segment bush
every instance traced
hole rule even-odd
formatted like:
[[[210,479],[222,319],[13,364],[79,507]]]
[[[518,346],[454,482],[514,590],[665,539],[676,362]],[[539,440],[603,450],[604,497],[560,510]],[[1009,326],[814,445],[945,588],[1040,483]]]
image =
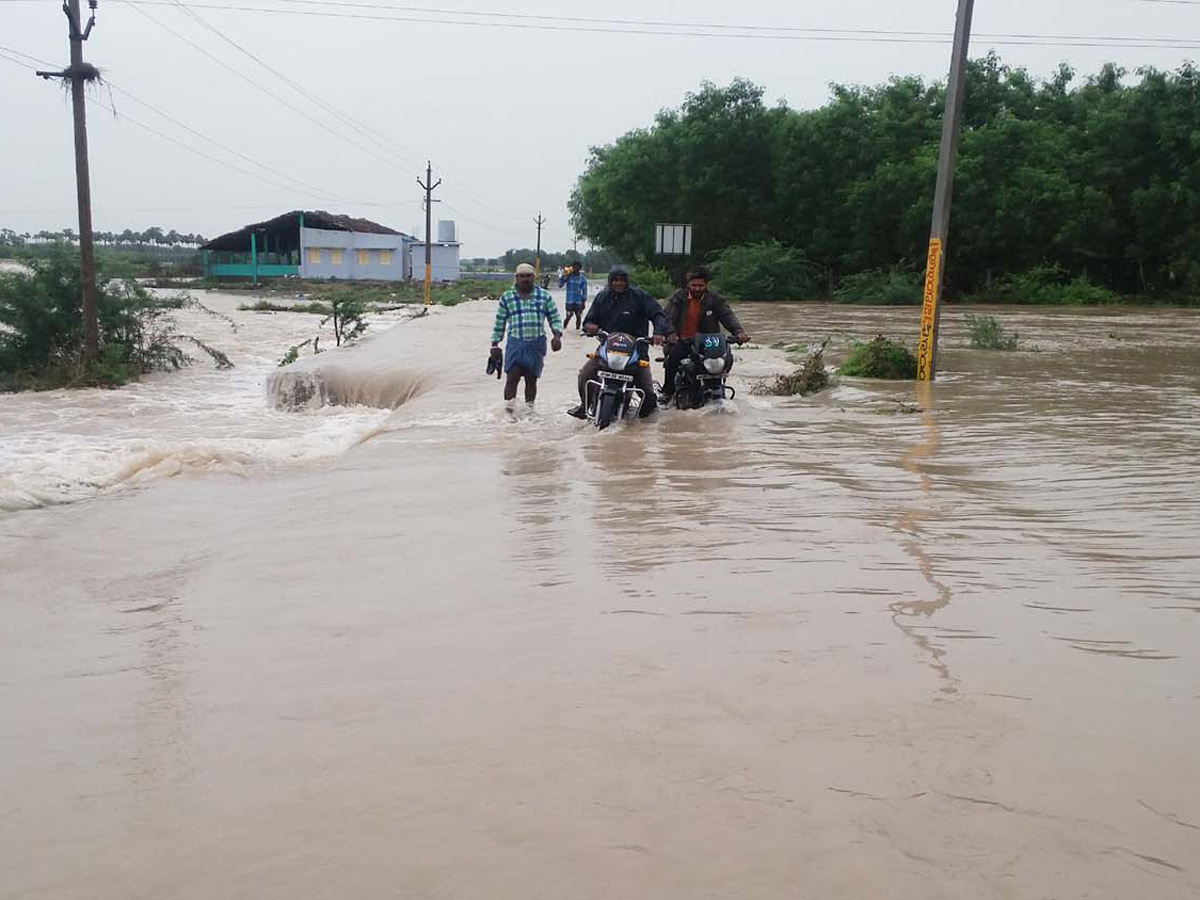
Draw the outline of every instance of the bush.
[[[169,305],[161,302],[132,280],[113,280],[102,267],[98,272],[95,292],[100,346],[99,358],[86,366],[81,363],[83,339],[82,286],[78,257],[66,249],[28,262],[28,271],[0,274],[0,389],[11,390],[80,386],[117,386],[149,371],[178,368],[193,361],[180,346],[188,342],[209,354],[221,368],[232,366],[226,356],[195,338],[178,332]],[[183,305],[203,308],[193,300],[185,299]]]
[[[991,316],[976,316],[968,314],[966,320],[970,334],[970,348],[975,349],[1011,351],[1018,349],[1018,337],[1016,333],[1010,335],[1006,334],[1004,328],[996,318]]]
[[[723,293],[735,300],[771,301],[776,300],[796,300],[810,298],[817,292],[817,267],[806,258],[803,252],[774,240],[764,242],[730,246],[714,254],[711,259],[715,282]]]
[[[888,271],[873,269],[843,277],[839,287],[834,293],[834,302],[881,305],[919,305],[923,298],[923,274],[904,267],[894,267]]]
[[[802,396],[818,392],[829,386],[831,381],[824,364],[823,353],[828,343],[828,339],[806,358],[800,367],[790,374],[777,376],[774,381],[762,381],[752,386],[751,393],[757,395],[791,396],[798,395]]]
[[[630,282],[648,293],[653,297],[660,300],[665,299],[677,290],[677,286],[672,283],[670,275],[666,270],[644,266],[636,266],[630,269]]]
[[[880,335],[865,344],[859,343],[854,344],[850,355],[837,372],[844,376],[899,380],[911,380],[917,377],[917,361],[914,355],[904,347],[894,343]]]
[[[1055,265],[1036,267],[1022,274],[1010,275],[1000,280],[996,286],[983,297],[984,301],[1018,304],[1043,305],[1109,305],[1123,302],[1121,296],[1106,288],[1093,284],[1084,277],[1074,277],[1060,267]]]

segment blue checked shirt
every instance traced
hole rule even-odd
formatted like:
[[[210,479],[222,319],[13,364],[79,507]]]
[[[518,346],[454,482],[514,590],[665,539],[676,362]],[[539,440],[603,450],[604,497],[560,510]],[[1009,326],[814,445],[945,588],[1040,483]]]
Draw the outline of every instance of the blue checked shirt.
[[[577,304],[582,305],[586,303],[588,290],[586,278],[581,274],[573,274],[559,278],[559,287],[566,285],[566,301],[567,305]]]
[[[510,337],[523,341],[531,341],[544,336],[544,323],[548,320],[553,333],[558,334],[562,333],[562,321],[551,293],[535,285],[530,295],[523,296],[514,289],[507,290],[501,297],[496,314],[491,342],[498,343],[505,336],[506,327]]]

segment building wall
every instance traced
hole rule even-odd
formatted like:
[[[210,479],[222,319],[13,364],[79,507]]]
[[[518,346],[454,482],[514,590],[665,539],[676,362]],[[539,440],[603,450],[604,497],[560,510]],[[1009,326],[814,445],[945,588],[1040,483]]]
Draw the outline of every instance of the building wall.
[[[460,277],[460,245],[456,243],[433,243],[431,247],[431,279],[436,282],[447,281],[458,281]],[[412,278],[417,281],[423,281],[425,260],[424,253],[425,248],[423,242],[415,242],[410,245],[411,267]]]
[[[301,276],[308,278],[335,278],[349,280],[405,280],[409,275],[409,263],[406,245],[410,242],[402,235],[333,231],[305,227],[301,229]]]

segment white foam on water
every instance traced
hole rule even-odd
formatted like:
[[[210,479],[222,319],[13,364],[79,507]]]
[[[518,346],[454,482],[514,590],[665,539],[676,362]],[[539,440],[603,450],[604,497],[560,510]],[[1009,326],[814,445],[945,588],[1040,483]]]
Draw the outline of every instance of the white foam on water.
[[[190,471],[214,470],[244,474],[332,460],[385,428],[394,411],[351,398],[347,404],[292,412],[278,411],[268,404],[264,386],[288,347],[316,335],[320,316],[306,314],[237,312],[236,306],[246,298],[220,293],[198,294],[201,303],[234,319],[236,329],[199,311],[184,310],[175,314],[181,328],[228,354],[236,367],[218,372],[204,358],[179,372],[157,373],[118,390],[95,389],[0,395],[0,512],[72,502]],[[373,329],[382,330],[399,319],[393,315],[373,322]]]

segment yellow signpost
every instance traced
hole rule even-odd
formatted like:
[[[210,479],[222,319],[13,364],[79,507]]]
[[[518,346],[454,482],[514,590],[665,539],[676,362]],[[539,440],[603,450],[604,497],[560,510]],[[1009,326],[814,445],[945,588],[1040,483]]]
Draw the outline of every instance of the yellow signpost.
[[[942,272],[942,240],[935,237],[930,240],[927,261],[926,277],[923,296],[922,315],[917,357],[918,363],[917,375],[918,381],[927,382],[932,381],[934,374],[934,357],[937,335],[939,291]]]
[[[938,337],[945,248],[949,232],[950,212],[965,90],[966,73],[974,0],[958,0],[958,10],[949,81],[947,86],[945,111],[934,198],[918,354],[918,381],[931,382],[936,378],[938,359]]]

